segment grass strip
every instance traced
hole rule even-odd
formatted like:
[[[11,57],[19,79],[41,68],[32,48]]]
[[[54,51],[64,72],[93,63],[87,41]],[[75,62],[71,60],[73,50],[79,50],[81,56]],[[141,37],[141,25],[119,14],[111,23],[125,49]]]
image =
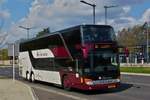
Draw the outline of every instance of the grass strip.
[[[120,71],[123,72],[136,73],[141,73],[150,74],[150,67],[120,67]]]

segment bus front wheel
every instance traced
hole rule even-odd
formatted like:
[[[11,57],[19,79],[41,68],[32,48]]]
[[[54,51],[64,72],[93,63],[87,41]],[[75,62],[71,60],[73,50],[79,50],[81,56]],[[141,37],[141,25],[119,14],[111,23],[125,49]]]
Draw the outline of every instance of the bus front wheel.
[[[69,91],[70,89],[71,91],[70,81],[68,77],[66,76],[64,76],[63,81],[63,87],[64,89]]]

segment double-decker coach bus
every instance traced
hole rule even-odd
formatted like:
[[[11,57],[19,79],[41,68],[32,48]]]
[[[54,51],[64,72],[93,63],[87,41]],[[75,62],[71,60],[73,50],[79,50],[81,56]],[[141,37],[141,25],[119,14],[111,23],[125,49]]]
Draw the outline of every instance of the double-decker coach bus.
[[[120,73],[118,53],[118,47],[114,31],[112,27],[108,25],[81,25],[66,29],[49,34],[40,37],[25,41],[20,43],[20,51],[19,55],[20,69],[20,75],[24,78],[33,82],[36,80],[47,82],[62,86],[63,88],[68,89],[75,88],[83,90],[89,90],[104,89],[115,88],[119,85],[120,81]]]

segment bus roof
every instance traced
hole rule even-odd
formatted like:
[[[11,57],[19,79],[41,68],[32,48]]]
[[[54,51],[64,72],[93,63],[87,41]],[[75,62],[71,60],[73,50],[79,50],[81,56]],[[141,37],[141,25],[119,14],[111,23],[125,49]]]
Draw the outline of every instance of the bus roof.
[[[43,38],[53,35],[59,34],[65,32],[77,29],[80,29],[80,27],[85,26],[97,26],[108,27],[112,27],[109,25],[98,25],[90,24],[86,24],[84,25],[79,25],[68,28],[57,31],[49,33],[50,34],[47,34],[37,37],[30,39],[21,41],[20,43],[25,43],[29,42]]]

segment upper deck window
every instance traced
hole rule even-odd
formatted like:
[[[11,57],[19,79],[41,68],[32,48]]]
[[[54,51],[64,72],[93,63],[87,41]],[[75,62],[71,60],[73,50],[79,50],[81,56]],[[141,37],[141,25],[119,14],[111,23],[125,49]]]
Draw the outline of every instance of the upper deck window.
[[[115,41],[116,39],[115,33],[112,27],[108,26],[95,26],[89,25],[91,26],[83,26],[83,41],[86,43],[95,42],[93,43],[97,42],[95,43],[100,42]]]

